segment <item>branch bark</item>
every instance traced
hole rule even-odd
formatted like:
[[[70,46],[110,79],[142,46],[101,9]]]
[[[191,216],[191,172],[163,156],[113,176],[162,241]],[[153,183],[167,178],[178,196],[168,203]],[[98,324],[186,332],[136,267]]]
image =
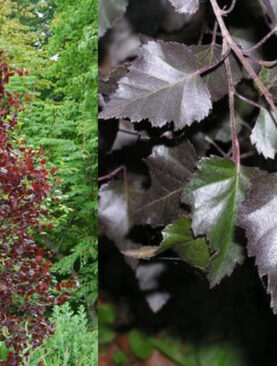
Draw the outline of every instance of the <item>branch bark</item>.
[[[238,175],[240,168],[240,148],[238,136],[236,130],[235,108],[234,105],[235,90],[230,62],[229,58],[226,58],[224,62],[225,64],[226,71],[228,84],[229,93],[228,94],[229,98],[229,102],[230,124],[231,133],[232,147],[232,158],[236,166],[237,172]],[[224,39],[223,42],[223,49],[224,51],[228,47],[227,43]]]
[[[273,113],[277,116],[277,108],[274,103],[272,95],[262,82],[252,67],[247,61],[240,47],[236,44],[228,30],[223,20],[224,12],[218,5],[217,0],[210,0],[211,5],[214,13],[217,20],[223,37],[235,54],[240,61],[243,66],[252,78],[260,92],[264,97],[271,108]]]

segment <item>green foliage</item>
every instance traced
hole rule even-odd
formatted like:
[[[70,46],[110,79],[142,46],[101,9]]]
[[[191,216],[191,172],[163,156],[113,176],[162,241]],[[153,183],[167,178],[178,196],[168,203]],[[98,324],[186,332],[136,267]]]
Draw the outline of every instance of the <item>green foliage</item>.
[[[65,305],[55,307],[51,319],[55,325],[55,335],[47,341],[44,346],[38,349],[31,354],[25,366],[33,366],[37,365],[39,361],[43,361],[45,366],[97,366],[97,331],[89,326],[86,312],[83,306],[79,307],[78,311],[75,314],[68,303],[64,304]]]
[[[207,235],[211,249],[216,254],[211,258],[208,276],[212,287],[218,284],[224,276],[231,274],[236,263],[241,263],[243,258],[241,247],[234,243],[234,232],[237,219],[238,206],[243,200],[249,185],[249,181],[253,174],[253,169],[245,167],[241,167],[238,173],[235,164],[230,160],[214,157],[212,158],[204,158],[199,162],[197,171],[185,189],[185,201],[192,205],[192,229],[195,235]]]
[[[153,346],[151,340],[151,339],[141,332],[139,330],[133,329],[130,333],[129,335],[130,347],[135,356],[143,360],[147,359],[151,354],[153,350]]]
[[[33,97],[31,106],[27,108],[20,118],[21,128],[19,132],[35,149],[43,148],[48,159],[50,168],[57,167],[56,180],[56,188],[53,194],[54,202],[57,196],[59,201],[51,205],[50,210],[55,219],[55,230],[51,233],[45,233],[38,238],[42,245],[46,245],[57,253],[59,260],[53,268],[53,272],[65,276],[77,273],[80,286],[75,296],[76,300],[85,297],[88,304],[93,304],[97,295],[97,174],[97,37],[96,1],[88,0],[76,3],[68,0],[54,2],[51,6],[56,12],[45,36],[44,44],[40,52],[33,55],[40,67],[35,69],[30,64],[33,81],[21,86],[27,90]],[[31,2],[22,0],[18,6],[30,8],[30,12],[42,12],[44,26],[48,27],[53,11],[47,12],[37,1]],[[36,22],[32,22],[25,17],[24,23],[41,34],[41,30]],[[33,88],[35,84],[35,93]]]
[[[111,304],[104,304],[99,307],[98,315],[99,333],[99,343],[100,349],[104,346],[109,343],[114,339],[115,333],[112,328],[112,326],[116,320],[117,314],[115,310]]]
[[[248,365],[247,361],[240,348],[236,343],[226,340],[216,340],[210,343],[200,343],[196,345],[188,341],[182,341],[172,335],[164,333],[157,336],[148,334],[136,328],[132,328],[126,335],[128,339],[131,353],[139,360],[147,360],[152,354],[155,349],[159,351],[166,357],[176,365],[185,366],[197,366],[201,364],[201,366],[244,366]],[[117,315],[116,311],[111,304],[102,304],[99,309],[99,323],[100,345],[111,344],[115,337],[106,338],[104,344],[101,343],[101,334],[108,334],[108,329],[114,335],[113,328]],[[121,364],[128,363],[128,357],[121,349],[117,349],[113,354],[113,359],[119,361],[114,364]]]

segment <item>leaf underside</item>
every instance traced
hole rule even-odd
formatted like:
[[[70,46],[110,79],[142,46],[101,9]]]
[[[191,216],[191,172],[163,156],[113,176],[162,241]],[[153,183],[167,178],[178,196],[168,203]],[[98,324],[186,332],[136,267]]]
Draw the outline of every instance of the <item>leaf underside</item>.
[[[157,41],[159,42],[150,41],[140,49],[140,57],[130,66],[128,75],[119,81],[119,86],[115,94],[112,95],[104,110],[99,117],[104,119],[117,118],[128,118],[133,122],[138,122],[144,119],[149,119],[153,126],[161,127],[168,122],[174,121],[176,130],[192,124],[195,121],[200,121],[208,115],[212,107],[210,92],[197,72],[197,63],[196,58],[190,48],[182,44],[170,42]]]
[[[250,137],[252,142],[255,146],[258,152],[264,156],[265,158],[269,158],[274,159],[275,155],[277,151],[277,120],[274,115],[265,109],[261,109],[258,116],[256,123],[253,129]]]
[[[192,228],[195,236],[206,235],[209,241],[211,250],[213,254],[209,264],[209,271],[208,276],[211,287],[219,283],[225,275],[230,275],[237,263],[241,263],[243,259],[241,247],[234,243],[234,233],[237,217],[238,207],[245,195],[252,172],[252,168],[241,167],[239,175],[232,161],[215,157],[202,159],[199,164],[199,168],[186,188],[184,194],[184,200],[192,205]]]
[[[98,15],[98,31],[99,37],[102,37],[108,29],[112,27],[117,18],[118,18],[124,14],[126,10],[128,2],[128,0],[99,0]]]
[[[252,185],[249,193],[246,199],[243,203],[239,213],[239,225],[246,230],[246,234],[248,241],[247,247],[249,256],[254,256],[258,269],[260,277],[268,275],[268,292],[271,296],[271,304],[274,314],[277,314],[277,214],[277,173],[266,174],[256,177]]]
[[[174,6],[177,11],[177,12],[181,13],[192,14],[196,12],[199,8],[199,0],[169,0],[172,5]]]

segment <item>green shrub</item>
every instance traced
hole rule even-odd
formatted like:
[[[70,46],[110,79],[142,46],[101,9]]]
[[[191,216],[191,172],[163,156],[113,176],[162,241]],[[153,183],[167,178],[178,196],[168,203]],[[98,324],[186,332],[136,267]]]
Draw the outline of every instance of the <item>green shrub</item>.
[[[63,305],[54,307],[53,316],[49,319],[55,323],[55,334],[43,346],[32,353],[24,366],[37,366],[40,361],[43,361],[45,366],[96,366],[98,358],[97,345],[97,331],[89,327],[87,319],[87,315],[83,306],[79,307],[78,311],[75,314],[68,303],[67,303]]]

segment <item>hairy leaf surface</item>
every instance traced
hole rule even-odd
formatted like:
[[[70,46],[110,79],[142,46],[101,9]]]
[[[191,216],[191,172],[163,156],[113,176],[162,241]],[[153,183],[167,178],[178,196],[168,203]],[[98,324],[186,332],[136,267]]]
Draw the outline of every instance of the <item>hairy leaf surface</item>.
[[[252,131],[251,137],[251,141],[255,146],[258,152],[264,156],[265,158],[269,158],[274,159],[275,155],[277,151],[277,120],[272,113],[265,109],[261,109],[258,116],[256,123]]]
[[[196,12],[198,10],[199,6],[199,0],[169,0],[170,2],[175,8],[179,13],[183,13],[192,14]]]
[[[211,71],[206,75],[203,78],[210,92],[213,101],[217,101],[223,97],[228,94],[228,84],[225,65],[223,63],[215,69]],[[216,61],[219,60],[222,55],[222,49],[219,45],[215,45],[213,49],[212,44],[208,45],[191,46],[191,50],[192,49],[197,59],[198,69],[206,65],[212,64]],[[242,73],[238,63],[233,55],[230,55],[229,58],[231,66],[234,85],[238,84],[242,77]]]
[[[140,49],[140,57],[130,66],[128,75],[120,80],[118,90],[111,97],[100,117],[104,119],[115,118],[128,118],[133,122],[137,122],[143,119],[149,119],[154,126],[160,127],[167,122],[174,121],[177,130],[191,124],[195,121],[200,121],[208,115],[212,107],[210,93],[197,71],[197,63],[196,58],[190,48],[182,44],[177,43],[157,41],[159,42],[150,41]]]
[[[251,168],[242,167],[238,175],[235,165],[230,160],[214,157],[212,158],[205,158],[201,160],[198,167],[200,169],[195,174],[185,190],[184,195],[185,200],[191,204],[192,208],[192,228],[195,235],[206,235],[210,243],[210,248],[214,254],[210,261],[208,278],[212,287],[219,283],[224,276],[231,274],[236,264],[241,263],[243,258],[241,249],[238,245],[234,243],[234,231],[237,219],[238,206],[244,198],[252,172]]]
[[[268,292],[271,296],[271,306],[275,314],[277,314],[277,214],[277,173],[272,174],[266,174],[259,176],[254,180],[249,193],[241,208],[239,216],[239,225],[246,230],[246,234],[248,241],[247,247],[249,256],[255,256],[260,277],[268,275]]]
[[[108,29],[112,27],[113,24],[116,19],[123,15],[127,7],[128,1],[129,0],[99,0],[98,15],[98,27],[99,37],[102,37]]]

